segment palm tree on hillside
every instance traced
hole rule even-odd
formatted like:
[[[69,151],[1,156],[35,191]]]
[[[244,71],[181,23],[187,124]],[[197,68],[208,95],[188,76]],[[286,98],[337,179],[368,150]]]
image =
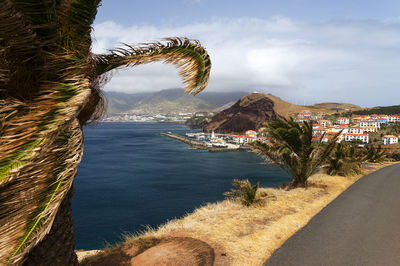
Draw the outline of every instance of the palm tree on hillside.
[[[335,146],[338,133],[328,144],[322,143],[322,139],[316,143],[313,143],[312,122],[306,122],[301,125],[291,118],[287,121],[281,120],[275,120],[268,124],[266,131],[268,140],[265,142],[256,142],[249,144],[255,151],[264,156],[270,161],[280,166],[290,174],[293,180],[292,184],[294,187],[306,185],[308,179],[311,175],[325,160],[328,157]]]
[[[378,145],[377,147],[373,145],[370,145],[364,148],[364,153],[365,157],[364,160],[365,160],[372,163],[381,163],[387,160],[385,150],[382,150],[382,149],[381,145]]]
[[[92,40],[91,35],[93,23],[101,0],[0,0],[0,237],[0,264],[21,265],[71,265],[77,264],[75,252],[70,200],[72,195],[72,182],[83,153],[83,139],[82,126],[101,117],[103,110],[103,100],[100,89],[110,77],[110,71],[123,67],[131,67],[156,61],[162,61],[174,64],[180,69],[186,92],[196,94],[204,89],[208,82],[211,65],[210,59],[206,51],[198,42],[184,38],[169,38],[162,41],[137,46],[127,45],[104,54],[92,54],[91,49]]]
[[[391,130],[391,133],[394,134],[400,134],[400,124],[394,124]]]
[[[363,154],[355,145],[351,145],[343,142],[337,144],[333,151],[331,155],[327,160],[327,164],[326,166],[328,174],[333,175],[339,175],[346,176],[353,173],[358,174],[362,173],[361,169],[362,165],[365,159]]]

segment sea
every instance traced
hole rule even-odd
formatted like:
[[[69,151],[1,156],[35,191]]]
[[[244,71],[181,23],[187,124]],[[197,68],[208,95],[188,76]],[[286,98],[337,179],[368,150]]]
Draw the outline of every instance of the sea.
[[[183,124],[161,123],[102,123],[84,128],[85,138],[84,155],[74,182],[74,193],[72,204],[76,242],[76,248],[88,250],[102,248],[109,244],[114,244],[121,241],[123,235],[141,232],[149,226],[155,228],[172,219],[181,217],[197,208],[206,204],[224,200],[223,193],[231,190],[233,179],[248,179],[253,183],[259,181],[261,186],[274,187],[290,181],[289,175],[275,165],[265,164],[262,158],[252,151],[210,152],[206,150],[192,149],[186,144],[161,136],[161,132],[171,132],[183,135],[191,130]]]

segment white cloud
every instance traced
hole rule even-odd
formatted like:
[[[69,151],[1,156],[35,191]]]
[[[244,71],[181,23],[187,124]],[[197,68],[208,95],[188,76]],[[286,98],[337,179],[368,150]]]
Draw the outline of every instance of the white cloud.
[[[199,40],[207,49],[211,57],[213,66],[208,90],[255,90],[269,92],[296,103],[309,103],[325,101],[347,101],[365,106],[399,104],[400,97],[397,91],[400,84],[400,54],[397,50],[400,46],[400,29],[396,23],[369,21],[353,21],[309,23],[295,21],[281,17],[274,17],[267,20],[251,18],[233,19],[216,18],[204,23],[179,26],[136,26],[125,27],[110,21],[94,25],[94,41],[93,51],[101,53],[122,43],[140,43],[171,36],[185,36]],[[105,88],[105,90],[130,91],[158,90],[182,86],[175,67],[155,63],[151,65],[138,67],[133,70],[123,71],[116,75]]]

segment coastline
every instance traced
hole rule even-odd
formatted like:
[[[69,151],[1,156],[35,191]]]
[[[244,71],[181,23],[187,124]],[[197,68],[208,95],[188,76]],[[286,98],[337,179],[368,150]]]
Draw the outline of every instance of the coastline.
[[[115,246],[106,249],[104,253],[111,257],[113,252],[130,249],[149,239],[163,239],[173,237],[190,237],[202,240],[208,243],[221,253],[215,256],[225,256],[229,261],[229,265],[260,265],[290,237],[309,222],[313,217],[338,196],[359,179],[365,175],[397,162],[381,164],[370,164],[364,170],[363,174],[349,177],[331,176],[321,173],[317,173],[310,177],[310,185],[305,188],[298,188],[290,190],[279,188],[260,188],[259,193],[265,196],[262,204],[250,207],[243,207],[240,202],[227,199],[220,202],[208,204],[179,219],[172,220],[156,229],[151,229],[136,236],[128,237],[126,241]],[[102,256],[100,252],[98,256]]]

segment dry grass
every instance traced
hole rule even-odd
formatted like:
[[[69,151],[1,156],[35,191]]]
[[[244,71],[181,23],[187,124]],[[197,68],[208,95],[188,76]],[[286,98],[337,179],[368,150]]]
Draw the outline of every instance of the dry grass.
[[[309,178],[309,186],[305,188],[298,188],[289,190],[269,188],[259,188],[259,194],[264,200],[255,206],[245,207],[239,201],[227,200],[220,202],[206,205],[180,219],[172,220],[155,230],[150,229],[138,236],[127,238],[126,242],[119,245],[119,248],[127,249],[138,245],[146,239],[161,239],[179,236],[185,236],[200,239],[208,243],[216,249],[216,258],[222,255],[228,259],[230,265],[260,265],[293,234],[308,223],[311,218],[352,184],[359,179],[362,175],[347,177],[334,176],[318,173]],[[391,163],[384,164],[372,164],[365,173],[370,173]]]
[[[331,114],[336,113],[336,108],[348,109],[353,110],[357,110],[361,109],[360,107],[352,104],[342,103],[323,103],[315,104],[310,106],[298,105],[290,103],[276,97],[269,95],[265,94],[263,95],[267,97],[274,101],[274,110],[281,115],[287,118],[290,116],[294,117],[300,112],[304,110],[308,110],[315,113],[318,112],[323,112],[327,114]]]

